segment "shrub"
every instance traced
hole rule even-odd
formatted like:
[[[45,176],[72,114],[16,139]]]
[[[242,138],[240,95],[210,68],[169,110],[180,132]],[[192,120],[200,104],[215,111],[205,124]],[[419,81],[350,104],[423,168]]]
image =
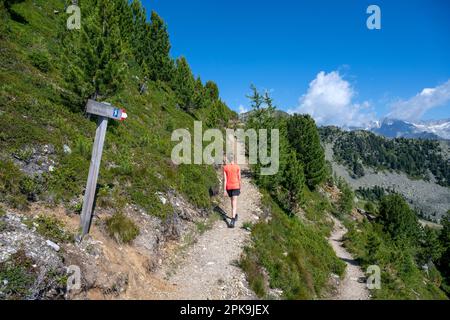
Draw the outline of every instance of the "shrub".
[[[139,229],[133,221],[122,213],[115,213],[114,215],[106,220],[106,224],[107,230],[110,236],[120,243],[129,243],[133,241],[139,234]]]
[[[36,230],[37,232],[44,237],[51,240],[51,241],[59,243],[63,243],[68,242],[72,240],[71,234],[64,230],[65,224],[53,216],[40,215],[31,221],[32,224],[37,223]]]

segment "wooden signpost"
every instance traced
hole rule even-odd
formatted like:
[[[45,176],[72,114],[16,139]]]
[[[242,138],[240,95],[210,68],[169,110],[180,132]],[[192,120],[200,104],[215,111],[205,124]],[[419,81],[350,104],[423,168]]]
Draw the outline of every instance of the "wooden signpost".
[[[115,107],[108,103],[102,102],[102,103],[92,100],[88,100],[86,108],[86,112],[98,116],[98,120],[95,138],[92,153],[89,171],[83,202],[80,225],[81,229],[81,234],[80,241],[89,231],[92,215],[92,211],[96,190],[97,181],[99,172],[102,154],[107,127],[108,119],[120,120],[121,121],[127,118],[125,110]]]

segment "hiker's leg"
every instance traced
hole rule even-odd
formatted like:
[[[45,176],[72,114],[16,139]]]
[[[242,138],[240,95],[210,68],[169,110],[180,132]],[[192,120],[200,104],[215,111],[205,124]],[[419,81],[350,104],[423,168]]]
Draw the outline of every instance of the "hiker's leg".
[[[237,196],[233,196],[232,199],[232,218],[235,218],[237,210]]]

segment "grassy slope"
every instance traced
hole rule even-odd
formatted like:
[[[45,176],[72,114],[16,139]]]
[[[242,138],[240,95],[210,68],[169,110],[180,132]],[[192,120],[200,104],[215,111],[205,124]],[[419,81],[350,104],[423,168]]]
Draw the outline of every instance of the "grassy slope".
[[[0,145],[0,201],[19,207],[26,206],[26,197],[23,189],[24,181],[40,192],[41,198],[51,202],[67,202],[82,195],[89,166],[90,152],[96,126],[95,119],[88,120],[81,110],[74,109],[66,97],[71,95],[65,89],[63,78],[64,66],[59,62],[61,49],[58,37],[59,27],[64,26],[67,16],[63,12],[63,0],[28,0],[12,7],[24,17],[28,23],[20,23],[10,19],[4,20],[4,10],[1,11],[3,32],[0,38]],[[150,83],[148,93],[139,96],[139,81],[136,77],[142,78],[132,60],[126,76],[123,90],[108,101],[127,110],[129,117],[124,123],[109,123],[99,180],[100,188],[98,203],[117,208],[128,202],[135,203],[154,215],[164,217],[170,208],[159,201],[155,193],[172,187],[182,192],[195,204],[202,207],[209,206],[208,188],[217,182],[214,170],[209,166],[173,166],[170,160],[170,154],[173,144],[170,140],[171,131],[177,128],[192,128],[194,117],[176,108],[174,93],[163,84]],[[55,145],[57,163],[55,172],[45,175],[44,180],[30,181],[11,162],[12,154],[24,152],[28,147],[49,144]],[[70,154],[63,153],[64,143],[73,150]],[[196,117],[201,119],[208,110],[203,110]],[[45,59],[50,62],[48,70]],[[39,61],[44,55],[44,64]],[[61,13],[54,14],[55,9]]]
[[[263,205],[271,213],[271,219],[268,223],[261,222],[252,227],[253,246],[246,248],[245,254],[241,262],[241,266],[246,273],[250,284],[255,293],[261,297],[270,297],[262,267],[267,271],[269,288],[277,288],[283,290],[283,297],[287,299],[313,299],[321,297],[325,290],[331,273],[342,275],[345,267],[344,263],[338,259],[326,239],[332,227],[325,219],[326,213],[331,207],[329,201],[316,192],[305,191],[305,202],[302,206],[306,216],[301,219],[296,216],[289,217],[274,201],[268,194],[264,193],[263,200]]]

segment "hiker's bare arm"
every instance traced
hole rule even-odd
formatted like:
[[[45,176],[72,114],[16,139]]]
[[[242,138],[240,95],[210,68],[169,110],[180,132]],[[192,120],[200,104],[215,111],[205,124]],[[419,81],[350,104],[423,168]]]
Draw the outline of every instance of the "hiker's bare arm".
[[[241,189],[241,170],[239,167],[238,173],[239,185],[239,189]]]
[[[227,179],[226,174],[224,171],[223,178],[224,176],[223,181],[223,193],[225,197],[226,195],[226,189]]]

